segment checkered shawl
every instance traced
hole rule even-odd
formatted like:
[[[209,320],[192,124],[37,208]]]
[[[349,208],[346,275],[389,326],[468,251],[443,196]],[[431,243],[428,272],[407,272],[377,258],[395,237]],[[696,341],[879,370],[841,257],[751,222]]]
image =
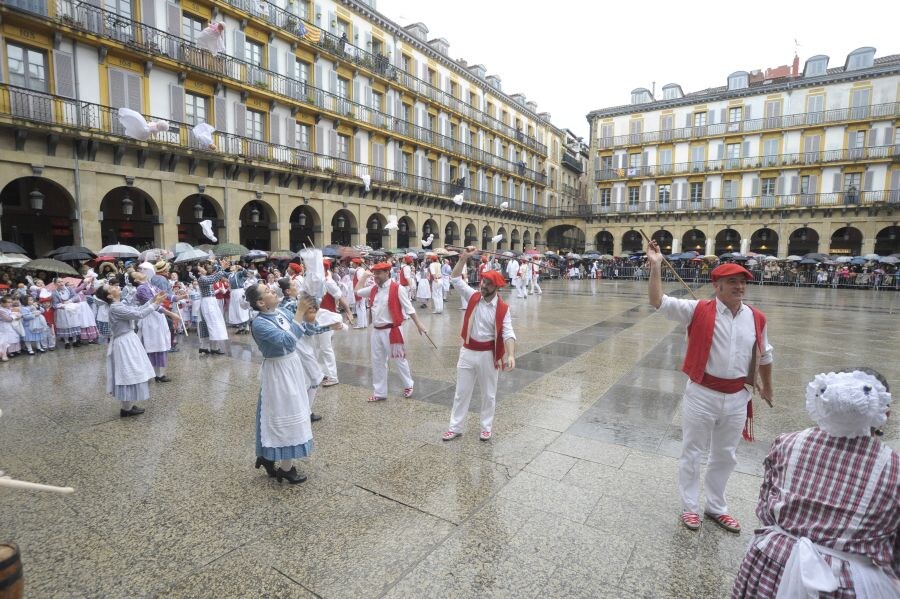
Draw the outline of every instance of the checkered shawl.
[[[883,444],[873,437],[840,438],[831,436],[816,427],[805,431],[784,434],[776,438],[765,461],[765,473],[756,512],[763,526],[779,525],[792,536],[809,538],[815,544],[869,557],[888,574],[900,579],[900,455],[889,450],[888,459],[871,491],[871,498],[863,512],[857,513]],[[763,549],[756,547],[768,531],[757,529],[733,586],[731,598],[774,597],[795,541],[783,535],[774,535]],[[833,593],[821,594],[820,598],[856,598],[848,568],[845,562],[841,568],[840,587]],[[831,564],[832,557],[826,555],[825,560]]]

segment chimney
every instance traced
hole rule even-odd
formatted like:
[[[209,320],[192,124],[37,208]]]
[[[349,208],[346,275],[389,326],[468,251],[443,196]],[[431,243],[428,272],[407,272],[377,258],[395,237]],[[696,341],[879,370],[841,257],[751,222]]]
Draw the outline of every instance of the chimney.
[[[796,78],[798,76],[799,72],[799,56],[795,53],[794,59],[792,65],[792,76]]]

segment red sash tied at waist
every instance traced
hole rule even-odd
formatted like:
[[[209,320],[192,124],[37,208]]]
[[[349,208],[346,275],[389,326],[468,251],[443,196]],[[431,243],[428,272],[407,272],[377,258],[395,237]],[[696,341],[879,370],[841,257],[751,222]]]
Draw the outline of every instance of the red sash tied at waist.
[[[744,389],[747,381],[746,377],[735,379],[725,379],[714,376],[704,372],[700,385],[721,393],[731,394],[736,393]]]
[[[391,324],[386,324],[388,325],[374,325],[374,329],[382,330],[394,328],[395,325]]]
[[[495,347],[495,341],[478,341],[473,339],[469,339],[468,341],[464,343],[463,347],[470,350],[475,351],[494,351]]]

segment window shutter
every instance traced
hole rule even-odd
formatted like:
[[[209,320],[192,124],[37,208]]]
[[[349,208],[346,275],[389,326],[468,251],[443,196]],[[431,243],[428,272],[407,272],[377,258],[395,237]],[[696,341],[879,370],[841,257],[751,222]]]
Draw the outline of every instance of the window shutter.
[[[710,199],[711,197],[711,181],[706,181],[704,185],[704,189],[703,198],[706,199]]]
[[[600,158],[599,156],[595,156],[594,161],[594,170],[599,172],[600,168]]]
[[[748,104],[744,106],[743,113],[743,119],[746,121],[751,119],[751,110],[752,106]]]
[[[314,16],[315,24],[321,27],[322,25],[322,9],[321,4],[318,2],[314,4]]]
[[[155,0],[141,0],[141,20],[144,25],[155,28],[156,26]]]
[[[808,190],[808,194],[817,194],[818,192],[817,175],[810,175],[809,177]]]
[[[281,145],[281,118],[276,113],[270,113],[269,117],[270,131],[270,143],[276,145]]]
[[[791,176],[790,183],[790,194],[793,195],[797,194],[799,191],[799,176]]]
[[[649,151],[644,151],[642,155],[642,166],[646,168],[649,164]]]
[[[402,102],[400,98],[395,93],[394,106],[394,112],[393,116],[396,118],[402,118],[403,113],[402,108]]]
[[[898,169],[893,171],[891,176],[890,195],[889,197],[891,202],[896,202],[900,201],[900,169]]]
[[[750,142],[748,141],[744,141],[743,144],[742,156],[745,158],[749,157],[750,153]]]
[[[173,121],[182,122],[185,120],[185,92],[183,87],[169,84],[170,100],[170,117]]]
[[[227,105],[225,97],[214,97],[215,121],[215,126],[216,130],[224,133],[228,131],[227,122],[227,118],[226,107]]]
[[[652,182],[648,187],[647,202],[649,204],[656,202],[657,198],[657,186]]]
[[[328,129],[328,144],[329,146],[327,154],[333,157],[338,157],[337,144],[337,132],[333,129]]]
[[[352,157],[351,157],[353,161],[359,163],[363,162],[362,157],[362,146],[360,137],[355,137],[354,142],[354,152]],[[368,161],[371,162],[371,160]]]
[[[365,105],[370,108],[374,108],[373,92],[371,87],[368,85],[364,86],[365,92]]]
[[[836,193],[841,191],[841,174],[836,172],[833,176],[833,182],[832,191]]]
[[[642,184],[639,188],[639,200],[642,204],[646,201],[647,193],[647,186]]]
[[[315,80],[314,81],[314,86],[320,89],[325,89],[323,77],[323,71],[321,65],[316,65],[314,71]]]
[[[376,167],[383,168],[385,165],[385,148],[384,144],[373,144],[374,160],[374,164]]]
[[[710,125],[715,124],[715,113],[713,110],[709,110],[708,113],[707,124]]]
[[[327,27],[328,31],[335,35],[337,35],[336,11],[328,11],[328,20]]]
[[[328,91],[336,95],[338,90],[337,77],[337,72],[333,70],[329,69],[328,74],[329,72],[329,87]]]
[[[685,182],[683,182],[679,184],[680,192],[679,197],[682,201],[683,200],[687,199],[688,191],[688,184]]]
[[[751,196],[755,197],[759,195],[759,188],[760,182],[758,177],[753,177],[751,185]]]
[[[324,137],[324,128],[318,125],[315,128],[315,153],[322,155],[326,155]]]
[[[245,60],[246,52],[245,48],[246,40],[245,34],[241,31],[236,29],[233,32],[234,47],[233,52],[234,57],[240,60]]]
[[[720,110],[719,123],[725,123],[727,119],[727,108],[723,108]]]
[[[142,107],[142,80],[140,75],[132,73],[126,73],[127,89],[127,106],[133,110],[139,112],[143,112]]]
[[[724,153],[725,149],[724,143],[717,145],[717,159],[721,161],[724,157]]]
[[[181,36],[182,22],[182,15],[180,7],[176,4],[170,2],[166,4],[166,30],[172,36],[168,41],[168,54],[174,58],[178,58],[178,41]]]
[[[53,50],[54,69],[55,91],[57,95],[69,98],[75,98],[74,73],[74,63],[72,54],[57,50]]]
[[[268,67],[271,72],[279,74],[283,74],[279,67],[278,52],[276,47],[271,44],[267,46],[268,60]]]
[[[296,122],[292,119],[288,119],[290,120],[286,120],[285,126],[286,140],[286,145],[291,148],[297,148],[296,131]]]
[[[108,81],[110,105],[112,109],[117,110],[118,108],[127,107],[125,73],[117,69],[110,69],[108,71]]]
[[[689,129],[692,125],[692,114],[689,113],[685,115],[685,127]]]
[[[868,192],[873,191],[874,172],[870,170],[865,173],[863,189]]]
[[[358,103],[362,103],[361,98],[362,94],[361,93],[360,83],[357,79],[353,83],[353,95],[352,100]]]
[[[364,40],[365,48],[364,48],[367,52],[372,53],[373,51],[372,36],[371,32],[364,32]]]
[[[235,134],[242,137],[246,136],[246,106],[239,102],[233,102],[234,112],[234,128]]]
[[[776,195],[784,195],[784,175],[779,175],[776,180]]]
[[[868,144],[869,147],[874,147],[878,145],[878,130],[873,128],[868,133],[869,137]]]

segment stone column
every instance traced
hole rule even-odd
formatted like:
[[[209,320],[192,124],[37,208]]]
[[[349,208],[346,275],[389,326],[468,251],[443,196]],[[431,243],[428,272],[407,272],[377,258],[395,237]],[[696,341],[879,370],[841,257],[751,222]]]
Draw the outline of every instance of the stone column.
[[[750,237],[742,237],[740,244],[740,253],[745,255],[749,251],[750,245]]]
[[[706,255],[713,255],[715,248],[715,237],[707,237],[706,242],[706,247],[705,249]]]
[[[681,246],[680,248],[681,241],[678,237],[673,234],[671,254],[676,254],[681,253]]]

